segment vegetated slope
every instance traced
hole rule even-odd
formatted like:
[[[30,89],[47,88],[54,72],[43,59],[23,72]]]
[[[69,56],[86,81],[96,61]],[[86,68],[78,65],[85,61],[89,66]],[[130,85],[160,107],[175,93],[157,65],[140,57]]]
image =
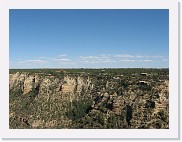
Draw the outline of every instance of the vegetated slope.
[[[78,129],[82,128],[95,129],[108,129],[112,128],[119,129],[133,128],[144,129],[149,129],[154,128],[165,129],[169,128],[169,91],[168,87],[169,83],[168,75],[169,71],[168,69],[80,69],[60,70],[10,70],[9,81],[10,90],[9,97],[9,104],[10,112],[9,116],[10,126],[11,129],[24,128],[28,129],[31,128],[63,128]]]

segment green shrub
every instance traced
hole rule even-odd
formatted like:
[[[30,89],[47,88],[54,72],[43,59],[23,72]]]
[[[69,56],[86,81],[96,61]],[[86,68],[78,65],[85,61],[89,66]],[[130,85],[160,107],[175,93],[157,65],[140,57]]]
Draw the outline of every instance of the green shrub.
[[[78,100],[80,101],[74,100],[71,104],[71,101],[68,106],[68,112],[67,110],[66,114],[69,119],[75,120],[80,118],[86,115],[89,111],[90,108],[91,110],[91,101],[89,100]]]

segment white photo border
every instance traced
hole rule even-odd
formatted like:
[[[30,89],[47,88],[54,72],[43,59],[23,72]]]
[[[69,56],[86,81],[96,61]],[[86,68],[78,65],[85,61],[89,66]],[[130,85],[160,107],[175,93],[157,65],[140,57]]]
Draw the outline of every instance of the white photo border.
[[[0,121],[1,131],[2,138],[6,139],[17,138],[35,138],[68,139],[81,139],[79,138],[88,139],[179,139],[179,77],[178,42],[178,0],[103,0],[105,1],[97,0],[13,0],[1,0],[0,9],[0,58],[0,67],[1,71],[0,76]],[[169,81],[169,129],[9,129],[9,10],[11,9],[169,9]]]

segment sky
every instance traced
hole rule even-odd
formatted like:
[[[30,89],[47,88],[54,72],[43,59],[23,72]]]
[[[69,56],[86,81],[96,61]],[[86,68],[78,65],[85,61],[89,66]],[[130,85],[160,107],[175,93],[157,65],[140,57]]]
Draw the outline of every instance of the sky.
[[[91,9],[73,10],[69,9],[55,10],[36,10],[34,9],[30,10],[26,9],[22,10],[15,9],[11,9],[9,13],[10,26],[9,29],[9,52],[10,68],[69,68],[147,68],[169,68],[169,11],[164,9],[156,9],[152,10],[146,9],[141,10],[123,9]]]

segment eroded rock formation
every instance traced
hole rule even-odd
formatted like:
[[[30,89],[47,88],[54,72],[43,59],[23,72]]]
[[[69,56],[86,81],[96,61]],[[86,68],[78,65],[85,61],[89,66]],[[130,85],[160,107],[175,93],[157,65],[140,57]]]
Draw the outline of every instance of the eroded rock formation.
[[[168,99],[169,95],[168,86],[169,82],[166,79],[162,82],[155,82],[152,79],[149,75],[148,83],[153,81],[153,84],[138,84],[137,77],[132,80],[129,79],[123,75],[119,75],[113,77],[110,75],[104,75],[107,73],[96,75],[80,75],[66,74],[60,77],[59,76],[43,74],[23,72],[17,72],[9,75],[10,97],[10,128],[116,128],[120,129],[125,128],[169,128],[169,104]],[[29,125],[22,123],[20,124],[15,121],[21,116]]]

